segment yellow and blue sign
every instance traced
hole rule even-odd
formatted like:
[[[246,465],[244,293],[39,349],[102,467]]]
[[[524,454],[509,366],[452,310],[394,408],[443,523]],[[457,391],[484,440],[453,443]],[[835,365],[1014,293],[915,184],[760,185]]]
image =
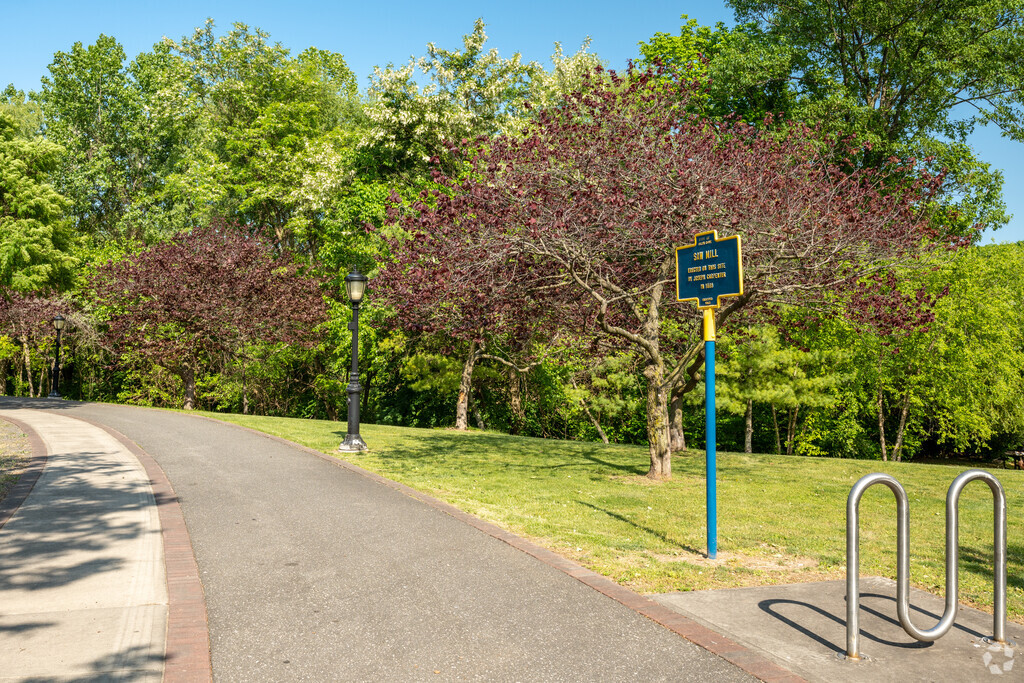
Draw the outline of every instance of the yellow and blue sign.
[[[740,235],[719,239],[716,230],[697,234],[693,245],[676,248],[677,272],[677,301],[696,301],[699,309],[720,308],[722,297],[743,295],[743,280]]]
[[[715,359],[715,309],[719,308],[723,297],[743,295],[743,280],[740,235],[719,239],[715,230],[697,234],[693,245],[676,248],[677,272],[677,300],[682,301],[695,301],[704,312],[705,369],[706,491],[707,536],[708,557],[715,560],[717,553],[717,475],[716,450]]]

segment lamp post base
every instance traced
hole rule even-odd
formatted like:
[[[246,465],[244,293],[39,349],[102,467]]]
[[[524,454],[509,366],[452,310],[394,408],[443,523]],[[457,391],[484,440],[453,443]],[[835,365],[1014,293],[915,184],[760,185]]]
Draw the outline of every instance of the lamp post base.
[[[64,398],[56,391],[52,391],[48,394],[48,398],[55,398],[59,399]]]
[[[338,449],[340,452],[356,452],[368,450],[368,447],[359,434],[347,434]]]

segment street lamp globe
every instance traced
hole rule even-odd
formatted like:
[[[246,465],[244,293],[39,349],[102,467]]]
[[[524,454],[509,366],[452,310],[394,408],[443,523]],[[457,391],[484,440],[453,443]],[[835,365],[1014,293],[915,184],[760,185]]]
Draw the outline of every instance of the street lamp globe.
[[[59,313],[54,316],[52,321],[53,327],[59,332],[65,329],[67,322],[65,318]]]
[[[350,301],[354,304],[360,303],[362,299],[367,286],[368,278],[359,272],[357,268],[353,268],[352,272],[345,277],[345,286],[347,295]]]

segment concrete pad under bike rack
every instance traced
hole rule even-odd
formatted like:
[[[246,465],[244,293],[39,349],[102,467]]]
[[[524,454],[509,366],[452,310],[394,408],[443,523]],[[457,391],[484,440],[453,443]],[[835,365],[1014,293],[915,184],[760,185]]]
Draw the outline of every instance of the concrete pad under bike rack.
[[[956,622],[948,634],[934,643],[920,642],[905,633],[896,616],[896,582],[882,577],[861,577],[860,623],[863,661],[846,662],[846,582],[842,580],[776,586],[666,594],[650,596],[662,604],[713,629],[802,676],[809,681],[864,682],[942,680],[1018,680],[1024,679],[1024,649],[991,645],[983,639],[992,634],[992,614],[961,605]],[[923,625],[937,622],[944,610],[944,598],[911,588],[911,611],[915,620]],[[1007,638],[1018,643],[1024,642],[1024,625],[1007,622]]]

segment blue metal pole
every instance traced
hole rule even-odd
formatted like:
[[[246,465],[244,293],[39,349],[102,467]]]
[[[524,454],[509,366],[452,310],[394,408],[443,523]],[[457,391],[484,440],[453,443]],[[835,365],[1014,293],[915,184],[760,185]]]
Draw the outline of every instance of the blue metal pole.
[[[704,313],[706,408],[706,481],[707,539],[708,557],[715,560],[717,553],[717,500],[716,429],[715,380],[715,327],[714,310],[706,309]]]

